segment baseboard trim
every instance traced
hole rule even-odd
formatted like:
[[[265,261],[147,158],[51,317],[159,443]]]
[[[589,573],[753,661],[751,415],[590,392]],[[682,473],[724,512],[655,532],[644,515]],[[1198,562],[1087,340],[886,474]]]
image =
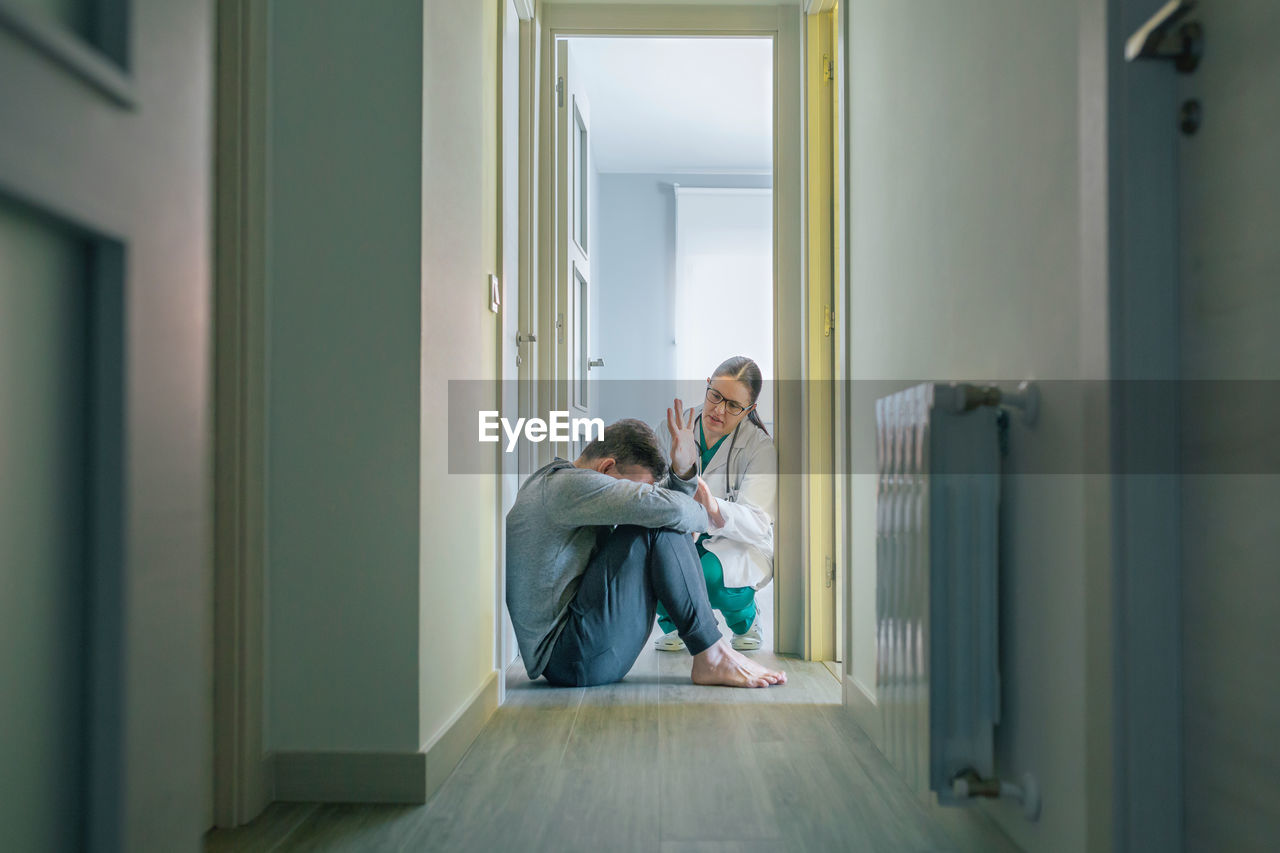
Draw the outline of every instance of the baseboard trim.
[[[877,702],[861,683],[855,678],[847,674],[842,681],[842,689],[844,706],[853,717],[855,722],[859,725],[877,747],[883,752],[882,721]]]
[[[440,787],[452,772],[498,706],[498,680],[496,671],[490,673],[481,686],[428,743],[420,751],[399,753],[290,751],[274,753],[269,760],[276,801],[299,802],[411,804],[425,803]]]
[[[324,752],[299,752],[275,752],[274,762],[275,800],[287,802],[378,803],[422,804],[426,799],[426,756],[420,753]]]
[[[444,725],[439,732],[424,745],[422,751],[426,758],[426,798],[433,796],[455,768],[497,708],[499,697],[498,671],[494,670],[470,698]]]

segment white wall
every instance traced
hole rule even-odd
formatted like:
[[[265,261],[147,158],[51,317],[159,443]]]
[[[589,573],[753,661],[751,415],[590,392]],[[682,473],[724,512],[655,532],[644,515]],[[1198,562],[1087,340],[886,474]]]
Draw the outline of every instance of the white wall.
[[[757,363],[765,379],[773,379],[774,330],[772,304],[774,299],[772,190],[765,189],[718,189],[682,186],[676,189],[675,374],[678,378],[699,381],[729,356],[748,353]],[[765,400],[759,414],[767,422],[772,421],[772,400]]]
[[[497,377],[498,316],[489,311],[488,274],[498,272],[498,2],[425,3],[423,93],[422,258],[421,530],[419,736],[423,744],[431,741],[493,671],[497,490],[496,463],[492,474],[449,475],[445,413],[448,379],[491,379]]]
[[[849,7],[847,164],[850,195],[848,219],[850,376],[855,379],[1064,379],[1081,377],[1086,343],[1107,319],[1081,297],[1077,55],[1075,4],[1024,4],[1011,0],[959,7],[874,1]],[[1086,713],[1090,692],[1100,685],[1085,671],[1085,477],[1020,475],[1044,459],[1079,458],[1081,417],[1078,403],[1052,388],[1044,400],[1040,424],[1030,431],[1015,424],[1004,487],[1001,612],[1004,717],[997,733],[997,768],[1008,779],[1033,771],[1043,787],[1045,805],[1041,821],[1029,824],[1014,808],[999,804],[990,811],[1020,846],[1038,851],[1084,850],[1090,819],[1086,805]],[[852,510],[851,677],[874,689],[875,483],[870,475],[857,478]],[[857,470],[874,471],[874,413],[854,390],[859,406],[850,425]]]
[[[483,475],[449,476],[445,424],[449,378],[488,379],[496,375],[497,317],[488,311],[488,272],[497,271],[497,4],[384,2],[372,10],[336,0],[275,0],[272,9],[272,78],[270,288],[268,659],[268,749],[307,752],[415,752],[433,740],[493,672],[496,479]]]
[[[603,173],[599,177],[597,248],[592,260],[599,311],[596,353],[606,358],[606,369],[592,372],[592,378],[612,380],[601,389],[600,415],[608,422],[623,417],[639,417],[651,423],[661,420],[672,400],[668,385],[675,375],[675,198],[672,185],[719,187],[771,187],[769,175]],[[699,395],[703,383],[695,382],[691,391]]]

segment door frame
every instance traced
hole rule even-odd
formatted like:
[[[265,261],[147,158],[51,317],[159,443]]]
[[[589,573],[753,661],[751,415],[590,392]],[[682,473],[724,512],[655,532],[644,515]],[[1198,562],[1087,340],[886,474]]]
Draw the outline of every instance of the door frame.
[[[845,421],[838,417],[836,381],[839,375],[836,356],[843,313],[837,295],[843,238],[837,227],[842,199],[838,185],[838,86],[837,11],[833,0],[809,0],[806,9],[803,58],[805,95],[805,171],[807,202],[805,245],[807,254],[807,337],[804,387],[807,395],[807,476],[806,571],[804,654],[805,659],[841,661],[844,644],[838,563],[843,562],[838,547],[837,508],[842,506],[836,432]]]
[[[539,417],[549,417],[556,384],[566,378],[555,373],[555,285],[558,280],[555,221],[554,48],[557,38],[575,36],[667,37],[759,37],[772,39],[774,46],[773,148],[775,372],[790,381],[774,382],[779,462],[779,515],[775,553],[775,648],[783,654],[806,654],[806,603],[809,593],[804,548],[810,508],[804,472],[809,448],[803,413],[809,401],[805,386],[806,299],[804,142],[803,13],[799,6],[553,5],[540,6],[535,23],[538,48],[532,75],[537,122],[536,139],[523,140],[543,154],[533,158],[537,166],[533,227],[536,256]],[[548,456],[552,449],[544,443],[542,452]]]
[[[262,0],[226,0],[216,5],[214,229],[214,333],[215,467],[214,485],[213,786],[214,826],[235,828],[257,816],[273,799],[272,761],[265,751],[265,664],[264,581],[266,560],[266,160],[268,8]]]
[[[584,91],[575,82],[569,71],[569,45],[553,42],[555,56],[551,58],[555,67],[566,66],[557,76],[557,84],[563,86],[556,100],[563,98],[564,115],[557,117],[558,126],[552,130],[553,138],[563,138],[564,146],[548,149],[555,155],[557,183],[551,194],[558,199],[563,190],[570,202],[557,209],[556,233],[556,293],[554,298],[556,314],[555,372],[568,381],[554,386],[554,409],[568,411],[571,418],[590,417],[590,409],[587,362],[590,358],[590,290],[594,276],[591,259],[591,234],[588,226],[585,244],[576,231],[587,224],[581,217],[590,218],[590,179],[583,187],[582,170],[590,173],[590,107]],[[577,455],[580,442],[570,441],[557,449],[558,454],[570,459]],[[580,150],[579,126],[587,135],[586,151]]]
[[[524,342],[522,336],[534,327],[534,304],[532,284],[529,205],[532,198],[531,146],[525,144],[531,133],[531,89],[527,72],[533,60],[534,30],[533,0],[501,0],[498,40],[499,75],[498,110],[499,159],[498,238],[501,300],[498,363],[499,401],[505,417],[513,407],[520,418],[532,415],[530,396],[536,371],[536,348]],[[506,669],[515,659],[517,646],[505,604],[505,514],[513,503],[523,478],[534,470],[524,442],[515,455],[503,452],[500,444],[495,449],[499,479],[496,534],[494,650],[499,705],[506,701]],[[509,109],[513,109],[517,117],[515,128],[507,125]],[[515,68],[514,87],[508,86],[510,68]],[[513,24],[516,30],[514,42],[507,36]],[[507,167],[512,157],[516,164],[514,171]],[[515,235],[507,234],[511,224],[515,224]]]
[[[1149,0],[1092,0],[1082,6],[1080,58],[1082,153],[1095,161],[1081,189],[1082,291],[1107,318],[1105,341],[1087,342],[1081,352],[1086,375],[1106,375],[1107,391],[1089,402],[1108,425],[1094,450],[1110,461],[1111,477],[1089,487],[1101,534],[1086,541],[1089,554],[1086,667],[1095,696],[1087,703],[1088,778],[1106,777],[1108,784],[1091,786],[1088,808],[1102,819],[1090,823],[1089,848],[1181,850],[1184,842],[1183,821],[1181,499],[1177,394],[1149,395],[1140,386],[1145,379],[1176,383],[1181,374],[1179,268],[1177,77],[1171,63],[1125,63],[1124,42],[1159,6]],[[1150,469],[1154,461],[1165,474],[1127,474]]]

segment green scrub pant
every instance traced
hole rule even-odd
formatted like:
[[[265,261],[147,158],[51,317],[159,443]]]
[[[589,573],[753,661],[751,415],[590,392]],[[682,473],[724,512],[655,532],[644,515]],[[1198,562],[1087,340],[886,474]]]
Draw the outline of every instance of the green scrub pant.
[[[705,549],[699,540],[697,548],[711,606],[722,613],[728,626],[736,634],[742,634],[748,630],[756,616],[755,591],[753,587],[728,588],[724,586],[723,568],[718,557]],[[657,607],[658,623],[664,633],[670,633],[675,627],[660,602]]]

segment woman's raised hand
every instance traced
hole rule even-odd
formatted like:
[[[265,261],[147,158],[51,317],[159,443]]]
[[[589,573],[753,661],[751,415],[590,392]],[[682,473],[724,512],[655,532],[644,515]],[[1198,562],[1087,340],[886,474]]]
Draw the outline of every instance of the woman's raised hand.
[[[697,449],[693,426],[695,415],[694,409],[689,409],[686,416],[681,400],[677,397],[674,401],[674,407],[667,410],[667,424],[671,439],[671,467],[678,477],[686,480],[696,469]]]

